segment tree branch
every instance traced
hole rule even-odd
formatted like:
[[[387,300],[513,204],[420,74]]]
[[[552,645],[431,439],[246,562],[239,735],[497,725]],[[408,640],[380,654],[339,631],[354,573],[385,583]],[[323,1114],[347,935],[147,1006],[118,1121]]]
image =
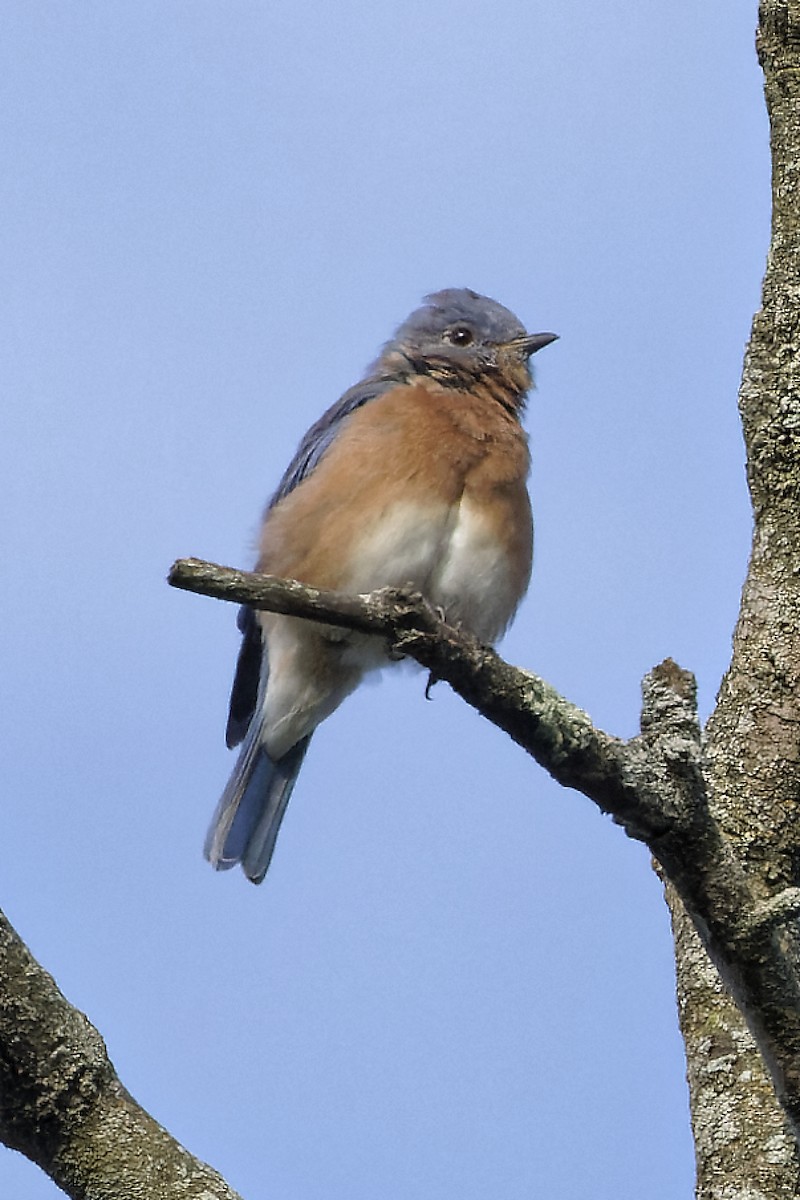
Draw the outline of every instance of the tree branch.
[[[47,1173],[60,1188],[77,1200],[241,1200],[214,1170],[191,1155],[137,1104],[119,1081],[100,1035],[85,1016],[68,1003],[49,974],[40,967],[4,915],[0,913],[0,1100],[0,1138],[10,1147],[23,1153]]]
[[[447,624],[418,592],[384,588],[368,595],[354,596],[312,588],[296,581],[238,571],[195,559],[177,560],[167,577],[171,586],[267,611],[318,621],[383,637],[390,657],[409,656],[429,670],[435,679],[445,681],[482,715],[507,733],[561,784],[583,792],[640,841],[659,836],[673,823],[676,813],[664,814],[670,803],[662,791],[652,792],[637,765],[637,748],[595,728],[588,715],[531,672],[512,666],[466,631]]]
[[[357,598],[311,588],[297,582],[245,573],[193,559],[175,562],[168,577],[173,586],[264,610],[349,628],[385,638],[390,655],[408,655],[452,688],[485,717],[504,730],[561,784],[579,790],[623,826],[629,835],[646,843],[680,896],[704,944],[749,1023],[772,1074],[776,1090],[797,1132],[800,1128],[800,989],[796,972],[785,952],[784,925],[794,912],[793,903],[754,894],[732,842],[724,837],[710,809],[693,677],[668,659],[645,678],[641,736],[625,742],[595,728],[589,717],[536,675],[512,666],[465,631],[448,626],[420,595],[387,589]]]

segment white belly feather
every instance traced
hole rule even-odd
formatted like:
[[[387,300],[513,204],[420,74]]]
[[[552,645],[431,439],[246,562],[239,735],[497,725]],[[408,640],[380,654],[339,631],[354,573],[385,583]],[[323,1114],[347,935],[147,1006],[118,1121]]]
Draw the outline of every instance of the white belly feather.
[[[429,598],[443,609],[449,621],[462,624],[482,640],[491,643],[501,636],[513,616],[520,598],[515,581],[516,572],[510,571],[507,548],[497,539],[496,529],[468,499],[462,499],[441,559],[432,576]]]
[[[379,524],[357,535],[350,555],[350,570],[340,585],[343,591],[362,594],[385,586],[412,586],[444,611],[447,620],[463,625],[483,641],[492,642],[503,633],[520,600],[505,552],[492,527],[475,506],[463,498],[459,505],[434,509],[421,505],[395,505]],[[319,625],[291,618],[272,616],[265,619],[271,668],[265,698],[263,737],[268,750],[276,758],[330,714],[358,683],[363,674],[389,664],[384,643],[378,638],[328,628],[321,639]]]
[[[498,541],[494,528],[468,499],[463,498],[457,506],[434,509],[420,505],[397,505],[378,527],[365,533],[354,548],[351,571],[346,590],[362,593],[381,587],[412,585],[443,610],[449,620],[463,624],[484,641],[494,641],[506,628],[519,600],[508,564],[506,548]]]

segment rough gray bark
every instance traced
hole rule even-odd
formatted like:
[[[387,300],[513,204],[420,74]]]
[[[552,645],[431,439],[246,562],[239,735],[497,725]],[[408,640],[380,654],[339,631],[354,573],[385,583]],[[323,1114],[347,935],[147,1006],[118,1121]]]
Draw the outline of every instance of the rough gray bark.
[[[50,976],[38,965],[2,913],[0,913],[0,1137],[4,1143],[32,1159],[70,1196],[78,1200],[241,1200],[216,1172],[192,1156],[137,1104],[119,1081],[101,1037],[84,1015],[69,1005]]]
[[[761,310],[755,317],[740,397],[755,525],[752,554],[730,666],[704,737],[697,722],[693,678],[668,660],[645,678],[641,734],[627,743],[607,735],[537,676],[509,666],[494,652],[443,623],[421,598],[391,593],[346,598],[189,560],[174,565],[169,582],[208,595],[368,632],[386,639],[393,652],[413,657],[517,741],[562,784],[579,789],[651,850],[666,884],[675,935],[679,1012],[685,1041],[698,1166],[698,1196],[705,1200],[767,1200],[800,1195],[800,812],[800,456],[800,205],[800,0],[761,0],[758,45],[771,124],[773,159],[773,230]],[[180,1147],[129,1096],[113,1071],[98,1033],[64,999],[7,924],[0,921],[0,1138],[25,1153],[74,1197],[234,1197],[224,1181]]]
[[[760,312],[755,315],[739,396],[755,525],[752,548],[730,667],[706,730],[710,807],[724,837],[734,846],[756,896],[765,899],[797,885],[800,871],[800,737],[800,552],[798,431],[800,423],[800,5],[797,0],[761,0],[757,43],[771,128],[773,213],[772,234]],[[751,1037],[701,951],[681,909],[673,904],[680,1016],[686,1047],[698,1170],[698,1195],[706,1200],[728,1197],[795,1197],[800,1191],[800,1166],[796,1146],[773,1098]],[[797,920],[791,920],[772,931],[788,969],[797,977],[800,955]],[[800,1069],[796,1047],[793,1071]]]
[[[667,884],[666,895],[671,911],[675,946],[679,1019],[685,1044],[697,1173],[696,1195],[702,1200],[788,1200],[800,1194],[796,1145],[787,1121],[778,1105],[754,1039],[704,949],[692,923],[674,890]]]

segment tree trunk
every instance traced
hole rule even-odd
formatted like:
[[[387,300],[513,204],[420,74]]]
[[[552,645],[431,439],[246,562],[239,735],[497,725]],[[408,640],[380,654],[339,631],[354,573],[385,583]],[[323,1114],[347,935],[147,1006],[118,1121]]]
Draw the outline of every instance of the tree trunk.
[[[678,1014],[686,1051],[688,1083],[697,1172],[696,1200],[789,1200],[800,1195],[800,1179],[796,1144],[768,1077],[755,1042],[733,1000],[724,987],[674,889],[668,883],[665,894],[671,911],[676,959]]]
[[[773,214],[771,242],[760,311],[755,316],[743,374],[739,403],[746,444],[748,480],[755,519],[751,558],[734,640],[733,658],[706,730],[710,807],[724,835],[735,845],[756,896],[764,899],[800,881],[800,405],[800,1],[761,0],[757,41],[771,126]],[[667,888],[675,935],[679,1012],[686,1048],[700,1200],[743,1197],[771,1200],[800,1194],[800,1166],[796,1147],[745,1022],[724,989],[674,891]],[[780,932],[786,958],[799,959],[795,921]]]

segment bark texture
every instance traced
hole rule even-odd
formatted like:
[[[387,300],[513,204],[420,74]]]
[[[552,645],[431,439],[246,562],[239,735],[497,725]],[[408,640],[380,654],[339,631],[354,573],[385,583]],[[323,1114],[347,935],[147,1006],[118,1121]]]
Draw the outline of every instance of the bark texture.
[[[760,311],[756,314],[745,360],[740,399],[754,526],[752,550],[730,665],[706,732],[710,808],[724,838],[735,847],[754,894],[763,900],[800,883],[800,510],[800,187],[800,3],[796,0],[761,0],[757,40],[771,130],[773,215],[771,240]],[[800,1167],[796,1144],[776,1103],[751,1036],[701,949],[695,933],[673,894],[671,902],[676,940],[679,1009],[686,1048],[698,1171],[697,1197],[707,1200],[735,1197],[793,1197],[800,1194]],[[797,919],[777,923],[772,936],[789,971],[797,980],[800,968]],[[800,1043],[794,1030],[788,1069],[800,1071]],[[782,1004],[767,991],[764,1006]],[[778,1092],[786,1085],[777,1072]]]
[[[798,1195],[798,1176],[795,1141],[774,1094],[755,1041],[711,961],[674,888],[666,884],[666,898],[671,911],[676,956],[678,1012],[685,1045],[697,1174],[696,1195],[703,1200],[788,1200]]]
[[[0,913],[0,1082],[0,1138],[8,1146],[25,1154],[45,1171],[74,1200],[241,1200],[216,1172],[192,1156],[136,1103],[119,1081],[101,1037],[84,1015],[69,1005],[50,976],[35,961],[5,917]]]

